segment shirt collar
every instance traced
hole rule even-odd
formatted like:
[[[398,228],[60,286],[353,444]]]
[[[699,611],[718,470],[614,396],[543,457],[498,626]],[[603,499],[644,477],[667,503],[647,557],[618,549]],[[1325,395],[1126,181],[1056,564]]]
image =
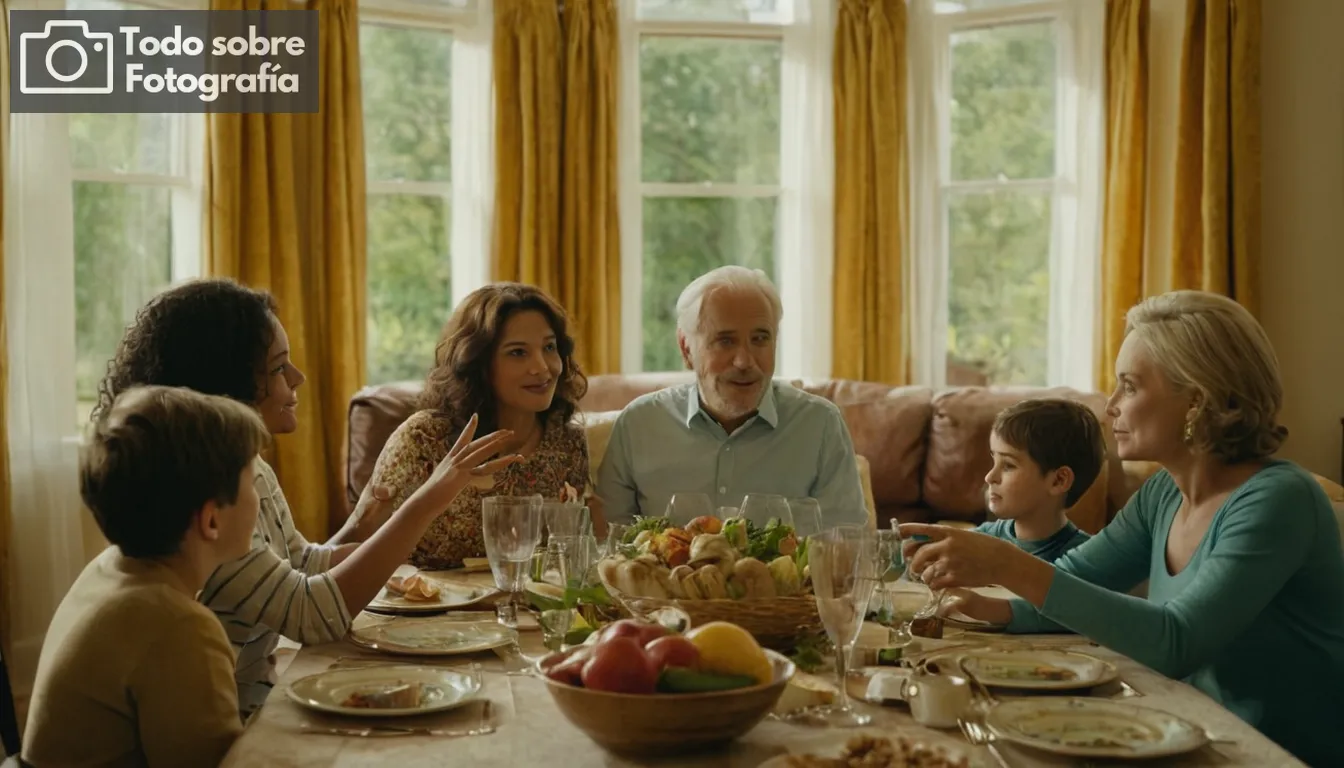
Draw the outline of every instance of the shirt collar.
[[[773,380],[768,380],[756,414],[759,418],[773,428],[778,427],[778,413]],[[700,402],[700,392],[697,384],[691,386],[689,394],[685,420],[685,426],[690,427],[696,415],[703,412]],[[713,420],[706,411],[705,419]]]

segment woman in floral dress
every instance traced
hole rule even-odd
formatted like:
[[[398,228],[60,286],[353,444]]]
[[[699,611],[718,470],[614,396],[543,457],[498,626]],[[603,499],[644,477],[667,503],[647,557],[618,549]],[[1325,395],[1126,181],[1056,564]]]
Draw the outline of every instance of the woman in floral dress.
[[[368,486],[390,490],[394,510],[419,487],[446,453],[473,413],[481,415],[477,435],[499,429],[512,431],[500,454],[519,454],[525,459],[467,487],[431,526],[413,552],[411,563],[428,570],[461,567],[464,558],[485,557],[480,500],[490,496],[524,496],[539,494],[548,499],[560,499],[569,487],[582,491],[588,479],[588,453],[584,429],[573,420],[588,383],[573,358],[574,343],[567,331],[567,318],[563,309],[538,288],[516,283],[494,283],[471,293],[448,321],[436,351],[436,364],[428,375],[418,410],[391,435],[380,455]]]

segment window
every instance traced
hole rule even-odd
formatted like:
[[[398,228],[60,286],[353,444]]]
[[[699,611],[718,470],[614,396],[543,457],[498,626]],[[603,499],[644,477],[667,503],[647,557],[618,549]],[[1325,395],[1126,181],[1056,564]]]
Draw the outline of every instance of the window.
[[[638,76],[626,78],[622,135],[623,366],[628,372],[677,370],[682,366],[675,339],[675,303],[682,289],[695,277],[722,265],[733,264],[766,270],[784,295],[801,280],[793,263],[802,256],[798,238],[785,237],[786,220],[801,215],[802,198],[788,194],[801,186],[796,160],[785,150],[802,135],[788,120],[801,117],[800,87],[791,87],[808,66],[826,66],[826,56],[815,57],[808,38],[796,32],[810,16],[786,0],[626,0],[622,8],[624,70]],[[800,361],[789,345],[801,344],[801,334],[781,333],[778,370]]]
[[[200,275],[200,171],[202,116],[175,114],[70,114],[67,120],[74,223],[76,363],[77,424],[85,423],[97,394],[97,389],[127,325],[141,306],[170,283]]]
[[[1099,2],[1028,2],[1021,0],[918,0],[912,7],[912,103],[932,104],[931,117],[912,116],[912,174],[916,201],[923,192],[933,204],[915,205],[913,223],[922,297],[933,299],[917,311],[916,359],[926,357],[923,378],[936,384],[977,375],[994,384],[1091,386],[1091,358],[1097,245],[1099,241],[1101,61]]]
[[[361,5],[361,67],[367,177],[367,379],[373,383],[422,378],[433,362],[436,342],[457,296],[483,283],[485,249],[459,249],[458,227],[476,239],[486,237],[481,216],[463,226],[465,216],[454,203],[463,191],[455,184],[465,130],[467,150],[488,155],[479,142],[490,131],[487,108],[462,110],[464,81],[482,68],[463,46],[485,47],[478,39],[489,27],[470,0],[381,0]],[[453,121],[454,113],[476,115],[473,120]]]

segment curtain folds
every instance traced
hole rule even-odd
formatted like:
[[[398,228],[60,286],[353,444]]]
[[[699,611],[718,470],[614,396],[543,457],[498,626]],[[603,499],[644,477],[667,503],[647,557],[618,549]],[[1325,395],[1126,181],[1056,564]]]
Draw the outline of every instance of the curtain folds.
[[[579,360],[589,375],[620,370],[620,265],[617,172],[617,111],[619,47],[615,0],[565,0],[563,14],[558,0],[496,0],[493,41],[495,104],[495,206],[491,278],[535,284],[550,294],[571,313]]]
[[[909,221],[908,185],[906,47],[907,16],[904,0],[842,0],[838,3],[833,72],[835,103],[835,205],[833,377],[904,384],[909,375],[904,285],[905,240]]]
[[[1114,365],[1125,330],[1125,312],[1143,298],[1146,215],[1146,161],[1148,108],[1149,0],[1108,0],[1106,7],[1105,63],[1106,73],[1106,114],[1105,189],[1101,260],[1101,298],[1095,386],[1107,392],[1114,381]]]
[[[299,393],[299,431],[277,438],[272,459],[282,486],[292,502],[297,527],[308,537],[320,541],[340,525],[345,507],[343,453],[348,400],[363,383],[365,372],[365,178],[360,83],[358,64],[359,30],[356,0],[309,0],[309,9],[319,9],[320,112],[313,114],[213,114],[207,118],[205,187],[206,191],[205,273],[233,278],[250,286],[269,290],[277,297],[279,319],[288,332],[293,360],[310,377]],[[270,9],[271,0],[212,0],[212,9],[245,10]]]
[[[1171,289],[1200,289],[1228,295],[1256,314],[1259,300],[1261,176],[1261,0],[1188,0],[1181,62],[1172,257],[1170,263]]]

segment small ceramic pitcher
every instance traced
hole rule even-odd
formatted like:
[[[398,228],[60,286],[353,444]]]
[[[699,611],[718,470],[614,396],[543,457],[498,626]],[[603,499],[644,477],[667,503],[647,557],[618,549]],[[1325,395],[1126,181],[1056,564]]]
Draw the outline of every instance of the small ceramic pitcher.
[[[913,718],[922,725],[937,728],[955,728],[958,724],[958,719],[972,703],[973,697],[970,685],[966,678],[947,674],[935,674],[920,668],[904,681],[901,688],[901,697],[909,704]]]

